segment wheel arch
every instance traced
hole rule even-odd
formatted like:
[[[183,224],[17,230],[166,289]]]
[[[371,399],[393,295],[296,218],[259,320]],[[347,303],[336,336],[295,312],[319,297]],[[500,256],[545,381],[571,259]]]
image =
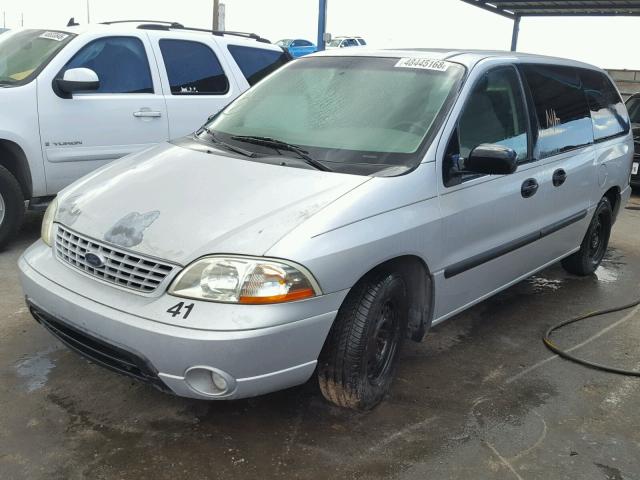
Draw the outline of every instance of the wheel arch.
[[[362,276],[354,285],[385,274],[398,273],[402,274],[408,289],[409,312],[408,335],[412,340],[420,343],[430,328],[433,317],[434,305],[434,284],[433,277],[426,263],[421,257],[414,255],[402,255],[385,261],[375,266]]]
[[[617,217],[620,209],[621,201],[621,191],[619,187],[616,186],[612,187],[604,193],[603,197],[607,197],[610,202],[612,207],[614,222]]]
[[[31,173],[26,155],[23,149],[15,142],[5,139],[0,138],[0,164],[12,173],[20,185],[25,199],[31,199],[33,190]]]

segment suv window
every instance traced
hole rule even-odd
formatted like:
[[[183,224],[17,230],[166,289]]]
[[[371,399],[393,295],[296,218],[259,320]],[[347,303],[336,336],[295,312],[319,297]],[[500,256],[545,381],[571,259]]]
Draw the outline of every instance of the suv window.
[[[362,46],[366,46],[367,44],[365,40],[361,38],[360,38],[356,40],[359,42],[358,43]]]
[[[630,118],[632,123],[640,123],[640,96],[634,96],[629,99],[626,104]]]
[[[536,147],[536,158],[543,158],[593,143],[593,132],[589,107],[581,84],[581,80],[578,72],[575,68],[557,66],[525,65],[522,70],[532,96],[539,129],[538,139]]]
[[[202,43],[193,41],[166,39],[162,39],[159,43],[169,82],[172,95],[223,95],[229,91],[229,81],[216,55],[211,48]]]
[[[121,93],[125,94],[140,93],[154,93],[149,64],[144,46],[140,39],[133,37],[106,37],[92,41],[86,45],[69,61],[60,74],[61,78],[66,70],[74,68],[89,68],[97,74],[100,82],[99,88],[86,93]]]
[[[228,50],[238,65],[240,69],[250,85],[252,86],[262,79],[288,62],[289,58],[285,52],[248,47],[236,45],[228,45]]]
[[[626,109],[619,94],[608,78],[602,73],[596,71],[586,70],[582,70],[581,75],[584,89],[591,113],[594,137],[595,140],[601,140],[618,135],[629,132],[629,122]]]
[[[522,92],[516,70],[511,67],[500,67],[488,72],[477,82],[467,100],[463,110],[458,120],[458,124],[448,146],[444,164],[445,184],[449,186],[480,176],[476,174],[466,174],[454,173],[459,166],[459,160],[468,158],[472,150],[482,144],[497,144],[506,146],[516,151],[518,160],[523,163],[528,157],[528,128]]]

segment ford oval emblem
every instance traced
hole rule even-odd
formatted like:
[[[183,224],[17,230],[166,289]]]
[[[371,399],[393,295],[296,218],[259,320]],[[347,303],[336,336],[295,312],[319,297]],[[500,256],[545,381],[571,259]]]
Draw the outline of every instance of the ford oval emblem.
[[[88,265],[96,269],[104,268],[105,264],[105,259],[100,256],[96,254],[89,252],[85,254],[85,260]]]

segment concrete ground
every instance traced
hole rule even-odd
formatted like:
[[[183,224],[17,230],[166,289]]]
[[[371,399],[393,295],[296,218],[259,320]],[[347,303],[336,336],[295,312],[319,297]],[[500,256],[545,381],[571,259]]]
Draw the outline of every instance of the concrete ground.
[[[433,329],[424,344],[407,343],[390,397],[370,414],[347,413],[324,402],[313,380],[301,387],[250,400],[211,403],[176,398],[92,365],[67,350],[31,319],[23,303],[16,265],[20,252],[39,236],[39,216],[30,216],[19,240],[0,256],[0,416],[0,479],[147,479],[268,478],[527,479],[640,479],[640,379],[593,371],[554,357],[539,340],[547,327],[567,317],[626,302],[640,295],[640,210],[625,210],[616,226],[607,258],[597,275],[587,278],[571,277],[555,266]],[[590,359],[629,368],[640,368],[640,308],[573,325],[556,335],[562,346],[582,345],[574,352]]]

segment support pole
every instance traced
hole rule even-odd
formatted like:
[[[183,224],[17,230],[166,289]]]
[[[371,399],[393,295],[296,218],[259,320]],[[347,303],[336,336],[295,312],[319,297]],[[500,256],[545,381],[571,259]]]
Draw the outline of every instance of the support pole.
[[[325,43],[324,38],[326,30],[327,0],[319,0],[318,30],[317,47],[318,51],[321,51],[325,49]]]
[[[220,29],[220,16],[219,18],[220,11],[219,0],[213,0],[213,13],[212,26],[212,30],[217,31]]]
[[[512,35],[511,46],[511,51],[516,51],[517,47],[519,32],[520,21],[521,17],[517,15],[514,19]]]

